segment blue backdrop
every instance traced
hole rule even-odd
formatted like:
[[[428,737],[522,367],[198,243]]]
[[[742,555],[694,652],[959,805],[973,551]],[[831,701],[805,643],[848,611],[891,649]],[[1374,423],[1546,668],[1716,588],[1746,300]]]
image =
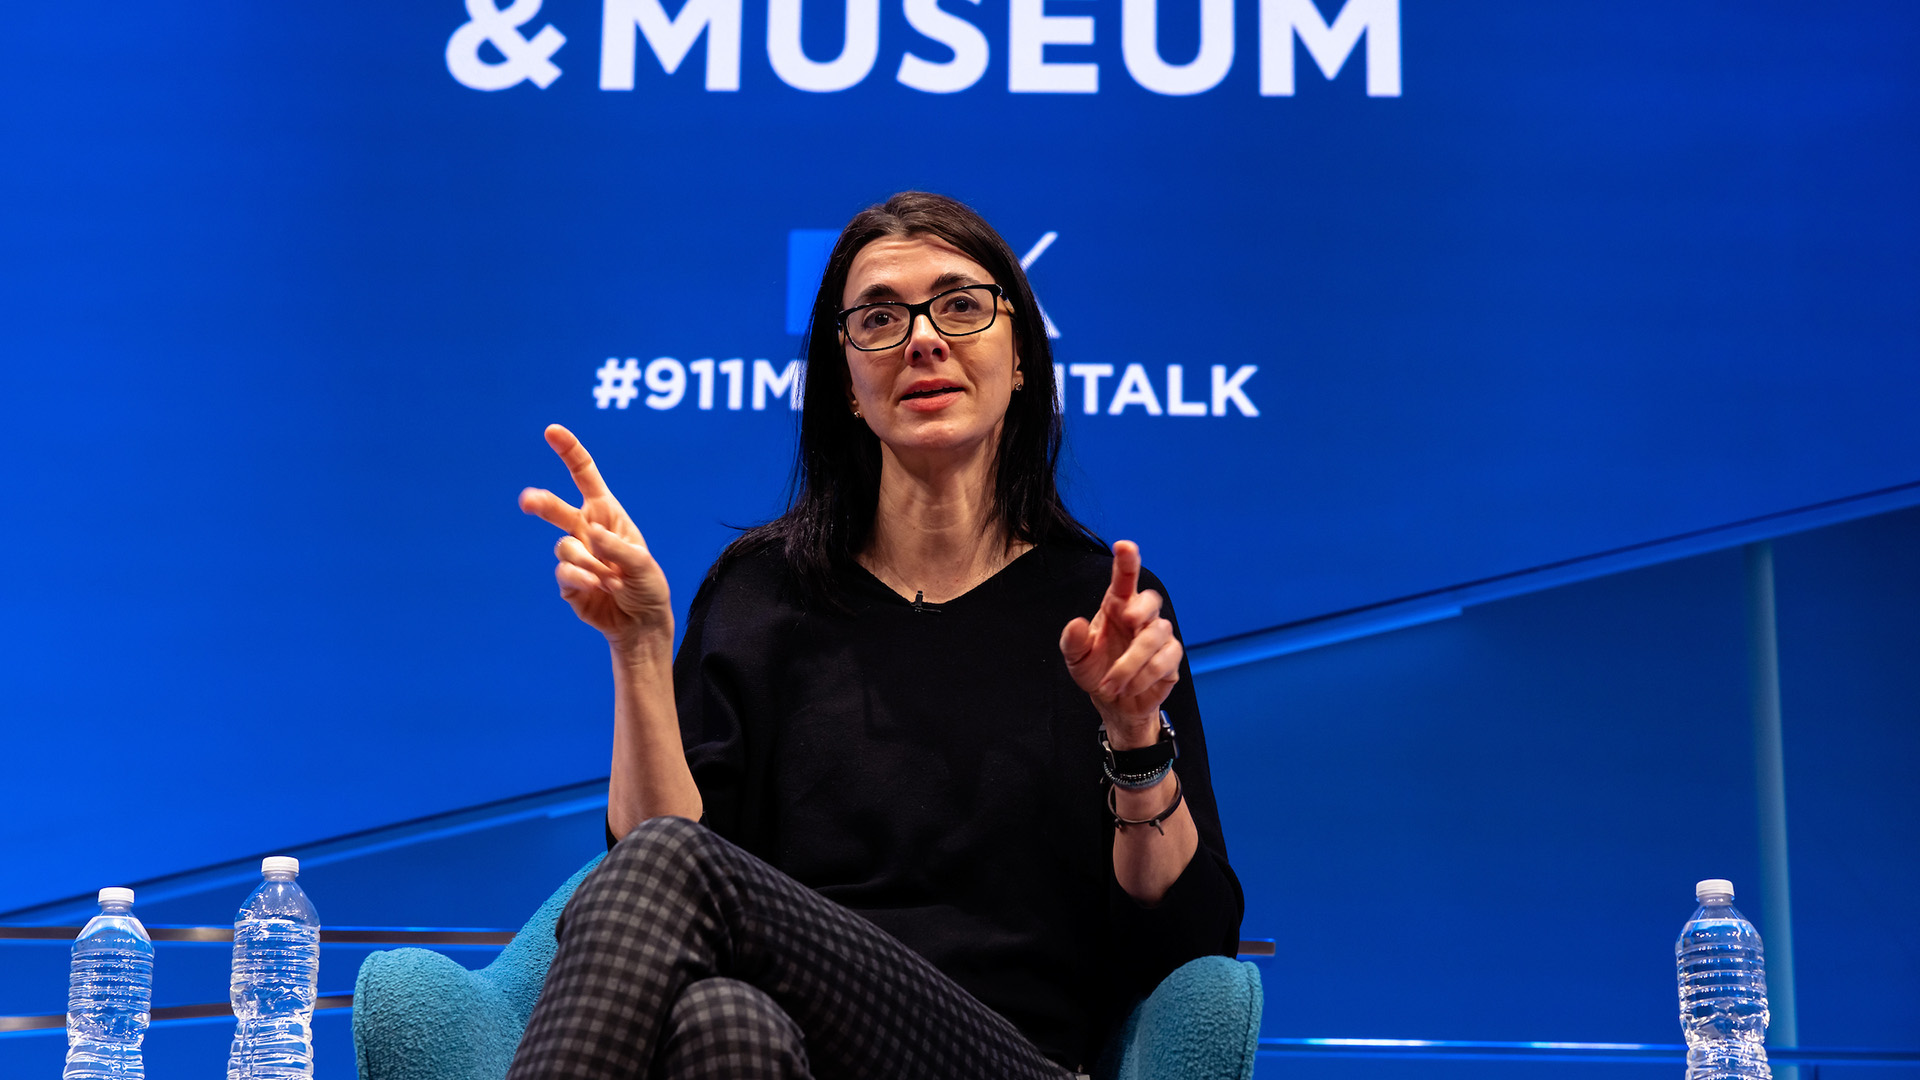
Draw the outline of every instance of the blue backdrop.
[[[590,776],[605,770],[605,673],[595,641],[551,594],[548,530],[513,507],[519,486],[565,484],[537,433],[555,419],[579,430],[669,568],[681,604],[728,531],[779,509],[792,431],[788,297],[805,282],[809,237],[898,188],[932,187],[973,201],[1024,254],[1059,338],[1075,503],[1102,532],[1136,538],[1175,592],[1189,640],[1206,641],[1920,479],[1920,234],[1918,11],[1909,5],[1669,4],[1263,0],[929,0],[656,5],[647,0],[448,1],[403,6],[118,5],[81,15],[57,4],[17,11],[14,77],[0,107],[5,445],[9,469],[3,693],[10,751],[0,763],[0,909]]]

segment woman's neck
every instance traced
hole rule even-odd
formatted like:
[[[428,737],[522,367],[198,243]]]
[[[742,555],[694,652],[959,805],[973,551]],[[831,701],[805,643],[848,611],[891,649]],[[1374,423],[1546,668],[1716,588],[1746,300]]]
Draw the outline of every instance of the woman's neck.
[[[862,565],[893,590],[909,600],[921,595],[930,604],[953,600],[996,573],[1031,545],[1012,541],[993,511],[993,463],[990,456],[975,456],[965,461],[932,463],[904,461],[885,448],[873,531],[866,549],[859,556]]]

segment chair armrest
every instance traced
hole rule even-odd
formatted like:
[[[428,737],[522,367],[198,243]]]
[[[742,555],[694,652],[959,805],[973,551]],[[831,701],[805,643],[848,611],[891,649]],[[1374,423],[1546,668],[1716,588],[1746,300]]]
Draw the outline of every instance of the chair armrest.
[[[482,973],[501,992],[511,1009],[515,1043],[529,1020],[542,990],[547,971],[557,950],[556,927],[562,911],[581,882],[604,858],[604,853],[595,857],[567,880],[541,905],[500,954]]]
[[[605,857],[595,857],[548,898],[489,966],[472,972],[440,953],[416,948],[374,952],[363,962],[356,980],[352,1028],[359,1080],[503,1080],[541,990],[556,947],[554,932],[559,916],[581,880]]]
[[[352,1028],[358,1074],[361,1080],[496,1080],[504,1078],[523,1027],[511,1024],[513,1010],[504,995],[490,982],[438,952],[416,948],[372,952],[362,964],[356,979]]]
[[[1253,964],[1216,955],[1192,960],[1167,976],[1148,998],[1135,1007],[1112,1044],[1099,1075],[1116,1080],[1155,1080],[1173,1076],[1187,1080],[1249,1080],[1253,1073],[1263,1004],[1263,990],[1258,969]]]

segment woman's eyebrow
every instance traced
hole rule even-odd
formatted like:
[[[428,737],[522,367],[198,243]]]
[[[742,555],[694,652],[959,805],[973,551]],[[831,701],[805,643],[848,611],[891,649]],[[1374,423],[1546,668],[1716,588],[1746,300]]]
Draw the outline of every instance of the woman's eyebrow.
[[[960,286],[981,284],[974,275],[954,271],[950,271],[937,276],[931,284],[930,296]],[[884,299],[901,299],[901,294],[889,283],[877,282],[866,287],[855,298],[854,306]]]
[[[885,298],[890,299],[897,299],[899,295],[890,284],[883,283],[875,283],[868,286],[855,296],[853,307]]]
[[[936,278],[931,287],[932,293],[937,294],[943,291],[960,286],[980,284],[973,275],[950,271]]]

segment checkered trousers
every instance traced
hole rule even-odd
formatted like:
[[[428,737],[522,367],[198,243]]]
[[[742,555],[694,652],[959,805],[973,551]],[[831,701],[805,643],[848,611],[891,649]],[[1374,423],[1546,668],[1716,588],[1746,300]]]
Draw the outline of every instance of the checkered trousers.
[[[620,842],[578,889],[561,916],[559,949],[510,1071],[508,1080],[691,1080],[695,1078],[950,1078],[970,1080],[1063,1080],[1074,1075],[1048,1060],[1011,1025],[890,935],[694,823],[673,816],[651,819]]]

